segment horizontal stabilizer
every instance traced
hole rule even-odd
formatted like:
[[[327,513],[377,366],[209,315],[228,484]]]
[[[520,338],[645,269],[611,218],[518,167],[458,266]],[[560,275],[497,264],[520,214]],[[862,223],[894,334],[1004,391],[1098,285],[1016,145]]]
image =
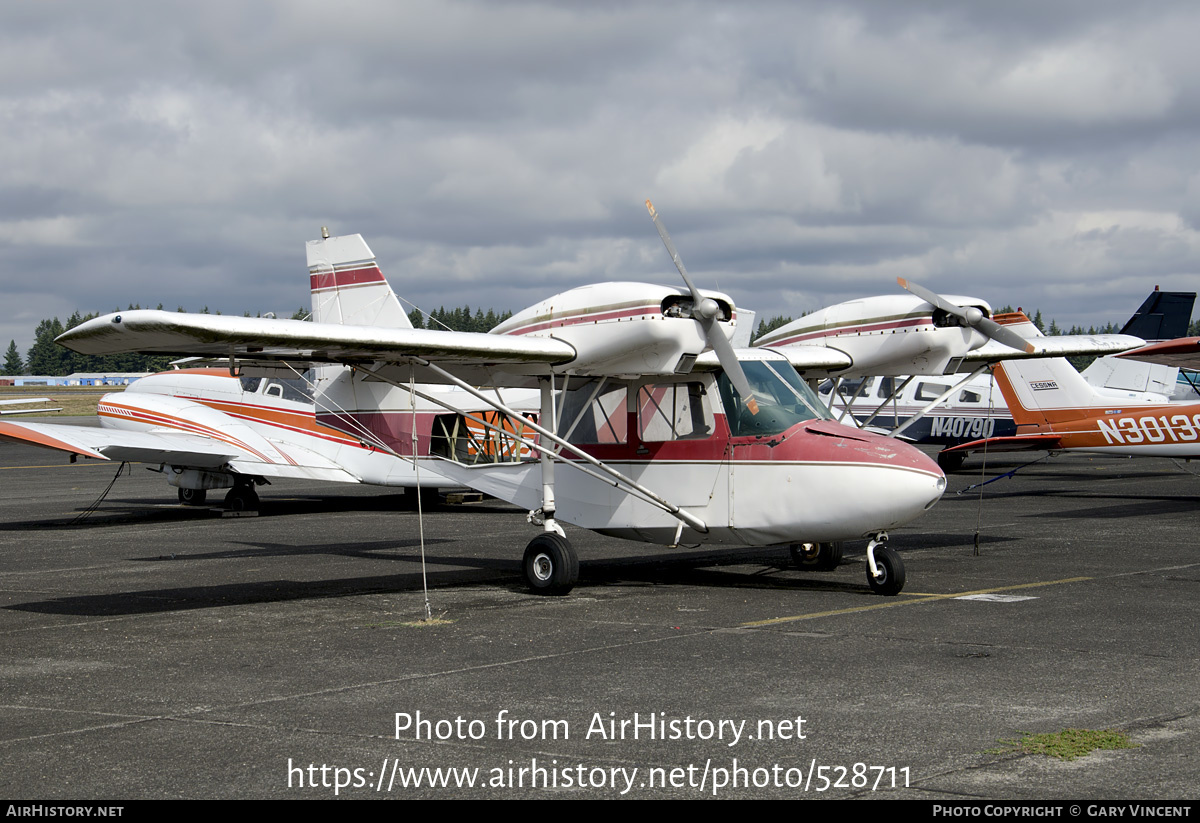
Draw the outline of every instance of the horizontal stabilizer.
[[[943,450],[943,454],[956,453],[967,454],[979,451],[1000,452],[1030,451],[1041,450],[1051,451],[1061,448],[1061,435],[1048,433],[989,438],[957,445]]]
[[[1200,369],[1200,337],[1185,337],[1151,344],[1121,354],[1118,356],[1129,359],[1181,368]]]
[[[254,458],[249,453],[207,437],[180,433],[139,432],[57,424],[0,422],[0,438],[99,459],[159,463],[165,462],[199,468],[216,468],[236,458]]]

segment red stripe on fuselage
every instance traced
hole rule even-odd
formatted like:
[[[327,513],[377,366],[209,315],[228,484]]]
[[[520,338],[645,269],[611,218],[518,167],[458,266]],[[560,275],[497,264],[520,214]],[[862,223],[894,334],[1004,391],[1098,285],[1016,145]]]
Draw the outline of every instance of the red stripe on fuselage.
[[[801,341],[854,334],[881,333],[885,331],[903,328],[910,328],[920,326],[927,326],[932,329],[933,325],[928,317],[917,318],[894,321],[849,325],[803,333],[775,340],[765,340],[760,344],[771,346],[787,345]]]
[[[596,312],[570,317],[564,316],[545,321],[532,323],[503,333],[510,335],[521,335],[548,328],[553,328],[642,316],[661,317],[661,311],[657,303],[650,306],[643,306],[631,309]]]

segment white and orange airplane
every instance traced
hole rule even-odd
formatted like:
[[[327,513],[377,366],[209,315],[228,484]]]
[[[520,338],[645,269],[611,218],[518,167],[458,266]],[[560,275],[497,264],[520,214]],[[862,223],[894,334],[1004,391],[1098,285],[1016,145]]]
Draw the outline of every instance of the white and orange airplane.
[[[335,380],[341,367],[323,366],[314,371],[297,371],[282,366],[270,369],[180,368],[140,378],[124,391],[107,394],[98,403],[100,428],[41,423],[0,421],[0,438],[43,446],[95,459],[160,464],[169,484],[177,488],[179,501],[187,505],[203,505],[210,490],[227,489],[225,504],[234,511],[258,509],[257,487],[276,477],[426,489],[427,493],[450,483],[427,467],[422,478],[411,459],[401,457],[387,442],[411,436],[411,417],[392,414],[382,405],[375,416],[346,413],[319,385]],[[412,325],[360,235],[310,241],[307,245],[313,318],[315,322],[413,329]],[[466,455],[519,454],[519,445],[509,437],[515,424],[506,422],[490,430],[468,419],[454,434]],[[481,405],[461,388],[443,386],[421,387],[437,396],[439,402],[416,400],[426,452],[434,415],[448,407],[466,412]],[[507,399],[529,414],[537,409],[537,393],[525,391]]]
[[[1164,394],[1091,386],[1065,358],[1019,362],[1002,362],[993,367],[995,378],[1018,428],[1015,435],[977,440],[946,449],[942,454],[963,455],[978,451],[1073,450],[1132,456],[1200,457],[1200,403],[1170,403]],[[1153,344],[1126,352],[1123,357],[1163,363],[1194,364],[1198,338]],[[1021,335],[1041,335],[1027,317],[1018,313],[1001,318]]]

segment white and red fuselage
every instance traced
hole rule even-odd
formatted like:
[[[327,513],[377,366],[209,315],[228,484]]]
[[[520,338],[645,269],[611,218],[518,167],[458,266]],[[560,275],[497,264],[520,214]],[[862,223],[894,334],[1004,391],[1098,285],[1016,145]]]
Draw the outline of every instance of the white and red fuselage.
[[[938,466],[916,448],[834,422],[783,357],[768,351],[742,350],[738,356],[752,383],[760,414],[750,415],[719,369],[690,369],[707,344],[688,314],[687,293],[659,285],[612,283],[576,289],[546,300],[506,321],[493,333],[551,337],[574,346],[579,356],[557,384],[557,431],[596,459],[661,494],[706,524],[706,534],[685,528],[681,541],[749,545],[851,539],[893,528],[915,518],[939,499],[946,481]],[[556,516],[578,526],[618,536],[666,544],[676,543],[678,521],[670,514],[592,474],[561,469],[555,475]],[[485,467],[443,466],[438,470],[457,481],[527,508],[536,508],[542,495],[537,463]],[[731,336],[737,313],[728,296],[710,292],[722,307]]]

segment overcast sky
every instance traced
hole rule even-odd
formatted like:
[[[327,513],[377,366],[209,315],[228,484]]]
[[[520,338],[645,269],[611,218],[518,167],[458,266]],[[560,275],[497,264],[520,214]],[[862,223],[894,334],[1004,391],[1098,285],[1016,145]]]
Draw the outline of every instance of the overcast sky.
[[[9,2],[0,7],[0,250],[0,338],[27,349],[39,319],[141,305],[288,314],[309,302],[303,241],[331,232],[364,234],[401,298],[429,310],[445,305],[516,310],[569,287],[603,280],[679,281],[642,203],[653,199],[693,277],[764,316],[799,313],[858,296],[895,292],[897,275],[941,291],[1036,308],[1065,325],[1123,321],[1152,287],[1200,290],[1200,5],[1182,2],[937,2],[742,3],[308,2],[89,2]]]

